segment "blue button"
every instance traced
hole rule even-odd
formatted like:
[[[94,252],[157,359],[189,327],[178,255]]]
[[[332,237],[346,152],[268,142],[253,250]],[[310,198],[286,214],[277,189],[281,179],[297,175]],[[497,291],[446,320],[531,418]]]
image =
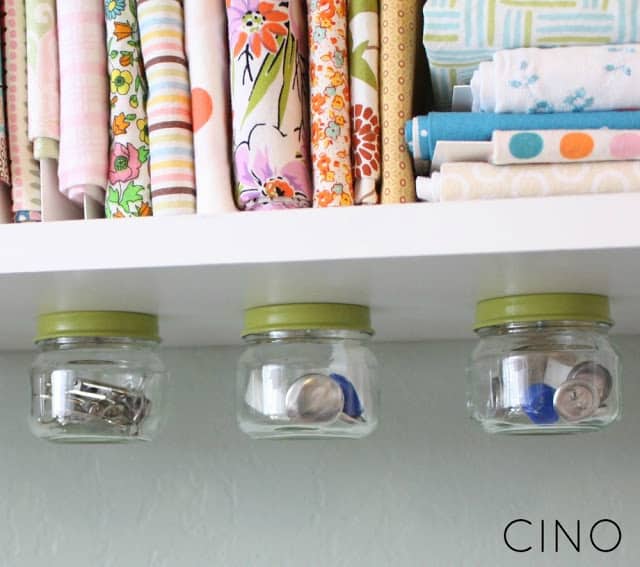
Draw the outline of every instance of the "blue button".
[[[331,373],[330,377],[339,384],[342,390],[344,399],[343,413],[353,418],[357,418],[361,416],[363,412],[363,408],[358,396],[355,388],[351,382],[343,376],[335,373]]]
[[[536,383],[529,385],[525,394],[525,399],[522,405],[522,409],[533,423],[538,424],[551,424],[557,422],[559,417],[555,410],[553,401],[554,397],[555,389],[547,384],[541,383]]]

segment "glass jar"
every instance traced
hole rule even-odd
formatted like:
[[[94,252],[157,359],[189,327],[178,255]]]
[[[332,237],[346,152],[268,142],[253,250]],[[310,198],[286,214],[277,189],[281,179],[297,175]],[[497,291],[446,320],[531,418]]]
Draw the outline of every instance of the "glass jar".
[[[494,433],[567,433],[602,429],[620,417],[620,358],[609,339],[608,332],[612,324],[607,296],[563,293],[513,296],[485,300],[478,303],[475,330],[480,339],[472,354],[468,374],[467,404],[472,417],[481,423],[486,431]]]
[[[253,438],[297,438],[332,437],[360,438],[369,434],[376,428],[379,400],[377,381],[377,361],[369,346],[372,331],[368,306],[325,303],[263,306],[246,310],[243,337],[247,346],[239,361],[237,375],[237,418],[240,429]]]
[[[39,317],[36,344],[39,352],[31,368],[32,399],[30,423],[32,432],[39,438],[57,442],[121,442],[150,440],[162,423],[164,399],[168,376],[158,352],[159,339],[157,316],[147,314],[111,311],[50,312]]]

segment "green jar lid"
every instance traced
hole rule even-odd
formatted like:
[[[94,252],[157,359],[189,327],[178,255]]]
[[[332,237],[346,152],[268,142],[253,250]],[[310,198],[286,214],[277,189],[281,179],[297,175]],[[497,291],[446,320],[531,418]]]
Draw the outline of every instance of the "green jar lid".
[[[482,328],[512,323],[544,321],[585,321],[609,324],[613,324],[610,313],[609,298],[603,295],[572,293],[545,293],[540,294],[516,295],[489,299],[478,302],[474,330]]]
[[[64,311],[42,314],[38,318],[36,342],[44,340],[65,337],[122,337],[156,341],[160,341],[158,329],[158,319],[156,315],[140,313],[119,311]]]
[[[373,334],[371,326],[369,307],[359,305],[332,303],[297,303],[295,304],[283,304],[260,306],[245,310],[245,322],[242,336],[278,331],[317,329],[333,329],[358,331]]]

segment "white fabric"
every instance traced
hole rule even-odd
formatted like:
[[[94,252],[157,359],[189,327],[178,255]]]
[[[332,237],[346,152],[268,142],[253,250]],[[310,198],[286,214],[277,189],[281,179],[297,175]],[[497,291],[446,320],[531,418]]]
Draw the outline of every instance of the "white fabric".
[[[640,108],[640,44],[626,44],[617,46],[606,45],[547,48],[525,48],[499,51],[494,54],[492,62],[482,63],[474,74],[471,83],[474,101],[474,109],[487,112],[509,113],[576,112],[614,110]]]

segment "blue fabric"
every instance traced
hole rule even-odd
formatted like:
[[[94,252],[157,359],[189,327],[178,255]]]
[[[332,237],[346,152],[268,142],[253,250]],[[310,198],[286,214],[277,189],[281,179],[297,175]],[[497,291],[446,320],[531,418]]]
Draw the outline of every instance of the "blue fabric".
[[[407,122],[405,132],[408,147],[417,159],[432,159],[437,141],[490,141],[494,130],[542,130],[565,129],[595,129],[607,127],[611,129],[640,129],[640,111],[609,111],[599,112],[540,114],[515,114],[433,112],[425,116],[419,116]],[[417,140],[414,140],[414,130],[417,134]]]

